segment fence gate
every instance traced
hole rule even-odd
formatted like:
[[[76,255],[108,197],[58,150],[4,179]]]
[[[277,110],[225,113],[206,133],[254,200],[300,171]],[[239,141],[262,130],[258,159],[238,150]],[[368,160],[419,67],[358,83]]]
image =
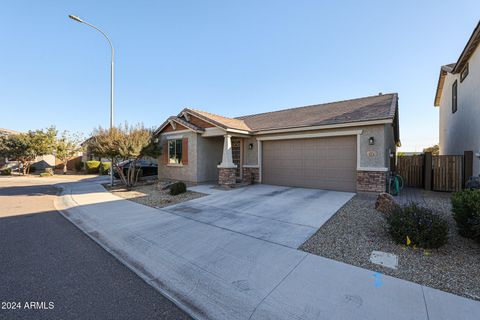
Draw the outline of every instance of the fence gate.
[[[423,177],[424,163],[424,159],[423,155],[415,155],[413,156],[399,156],[397,160],[397,164],[396,169],[397,173],[402,177],[404,181],[404,185],[407,187],[413,187],[422,188],[424,184]]]
[[[459,191],[462,189],[463,177],[463,156],[459,155],[440,155],[438,156],[432,156],[432,190],[437,191],[451,191],[449,192]]]

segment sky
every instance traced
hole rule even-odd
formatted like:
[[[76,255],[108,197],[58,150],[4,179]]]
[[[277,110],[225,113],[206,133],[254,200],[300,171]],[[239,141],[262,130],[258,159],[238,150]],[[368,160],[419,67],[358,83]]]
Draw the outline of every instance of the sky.
[[[142,123],[147,127],[158,127],[169,115],[175,115],[185,107],[196,108],[230,117],[386,93],[399,92],[401,151],[421,151],[424,147],[438,143],[438,110],[433,104],[440,66],[457,60],[480,17],[480,1],[407,0],[403,1],[313,1],[309,0],[175,1],[96,1],[2,0],[0,7],[0,127],[21,131],[55,125],[57,129],[83,133],[86,137],[98,126],[108,127],[109,121],[110,54],[107,42],[97,31],[67,18],[69,14],[76,15],[104,30],[113,41],[115,48],[115,123]]]

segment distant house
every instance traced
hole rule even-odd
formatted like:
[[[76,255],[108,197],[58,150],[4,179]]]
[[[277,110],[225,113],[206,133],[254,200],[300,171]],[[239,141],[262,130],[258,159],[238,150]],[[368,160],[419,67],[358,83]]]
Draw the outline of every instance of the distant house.
[[[163,154],[159,161],[158,170],[159,178],[164,178],[196,182],[217,181],[221,185],[232,185],[239,181],[248,182],[253,180],[267,184],[347,191],[368,191],[381,192],[385,190],[388,172],[391,168],[396,151],[396,147],[400,145],[398,113],[398,95],[394,93],[341,101],[231,118],[189,108],[184,109],[176,116],[169,117],[156,131],[163,148]]]
[[[466,151],[473,151],[475,156],[473,166],[473,174],[479,176],[480,172],[480,55],[480,23],[478,23],[456,63],[445,65],[441,67],[435,98],[434,105],[440,109],[439,137],[440,155],[451,154],[462,154]]]

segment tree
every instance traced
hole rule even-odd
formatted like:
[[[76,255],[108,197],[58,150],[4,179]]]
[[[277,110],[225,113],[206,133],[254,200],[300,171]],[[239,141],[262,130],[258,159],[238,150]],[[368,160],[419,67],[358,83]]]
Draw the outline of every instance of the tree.
[[[423,149],[423,152],[431,152],[433,156],[434,155],[439,155],[439,145],[437,144],[434,145],[430,147],[426,147],[428,148]]]
[[[56,157],[63,162],[63,173],[66,174],[67,170],[67,165],[70,160],[77,156],[78,152],[82,151],[82,147],[81,145],[82,139],[80,134],[72,134],[67,131],[64,131],[59,139],[57,139],[55,147],[56,153]]]
[[[105,129],[101,127],[95,130],[91,138],[88,143],[93,153],[99,156],[119,160],[131,160],[126,176],[116,162],[112,165],[119,175],[121,180],[130,191],[136,184],[141,171],[137,165],[138,161],[144,157],[157,157],[161,154],[161,149],[154,135],[153,130],[145,128],[142,123],[134,126],[130,126],[126,123],[123,125],[110,129]]]
[[[52,125],[52,127],[42,130],[29,131],[28,133],[24,133],[6,136],[1,138],[0,145],[0,155],[17,161],[22,164],[22,174],[29,174],[31,162],[35,160],[36,157],[52,153],[54,149],[57,131]]]

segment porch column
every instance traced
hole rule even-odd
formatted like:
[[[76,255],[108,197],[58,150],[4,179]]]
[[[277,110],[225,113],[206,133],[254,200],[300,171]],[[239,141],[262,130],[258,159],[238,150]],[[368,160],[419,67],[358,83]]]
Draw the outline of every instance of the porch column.
[[[218,165],[219,171],[219,184],[225,186],[233,186],[236,182],[236,174],[235,174],[237,166],[233,162],[232,150],[231,135],[226,134],[224,137],[223,153],[222,158],[222,164]]]

